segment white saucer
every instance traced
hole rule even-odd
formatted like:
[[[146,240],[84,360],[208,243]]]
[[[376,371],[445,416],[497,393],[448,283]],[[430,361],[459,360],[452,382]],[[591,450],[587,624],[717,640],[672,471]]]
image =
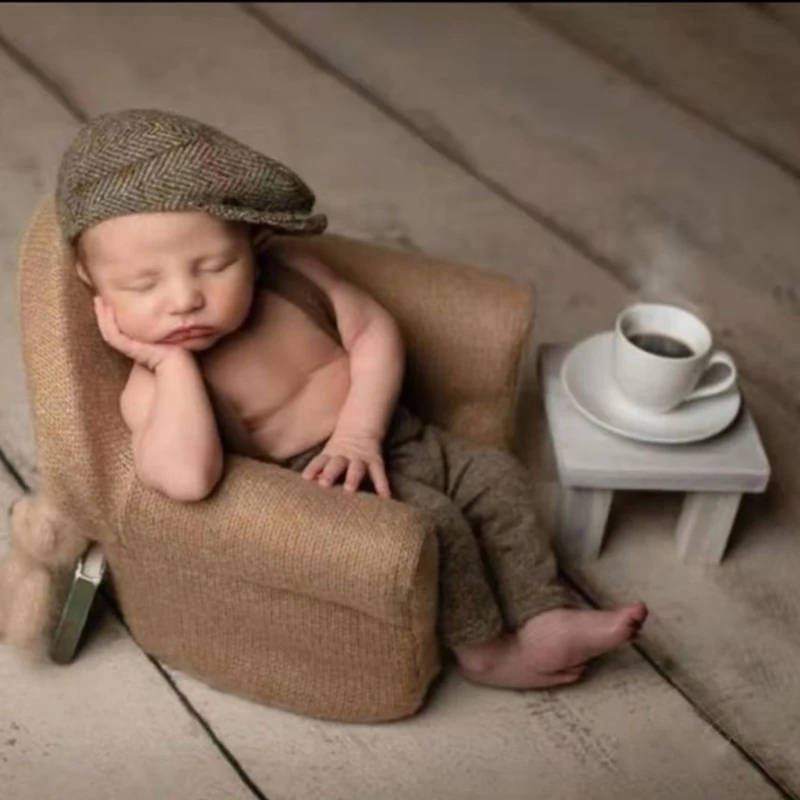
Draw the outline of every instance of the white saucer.
[[[561,370],[562,385],[577,409],[596,424],[619,435],[640,441],[663,444],[681,444],[705,440],[723,431],[736,419],[741,406],[741,394],[734,385],[729,391],[715,397],[686,403],[666,414],[659,414],[641,409],[629,402],[615,383],[612,374],[613,331],[596,335],[575,346],[566,357]]]

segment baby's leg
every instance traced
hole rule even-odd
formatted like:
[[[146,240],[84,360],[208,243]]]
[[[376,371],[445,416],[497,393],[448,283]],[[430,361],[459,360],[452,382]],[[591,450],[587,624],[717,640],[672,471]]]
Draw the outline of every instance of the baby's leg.
[[[448,435],[443,435],[442,440],[447,476],[446,492],[473,528],[495,578],[502,610],[512,630],[518,630],[530,619],[546,611],[571,605],[570,595],[559,581],[555,556],[537,518],[533,482],[527,470],[515,457],[496,449],[480,447]]]
[[[447,436],[444,443],[450,496],[473,527],[495,575],[501,607],[515,634],[478,646],[457,650],[464,674],[472,680],[520,688],[552,685],[578,680],[588,660],[616,648],[631,640],[648,614],[643,604],[636,604],[610,611],[572,610],[565,589],[558,583],[555,558],[537,523],[532,482],[525,467],[515,458],[498,450],[475,447]]]
[[[390,478],[394,498],[423,510],[436,524],[439,554],[439,632],[444,644],[451,648],[497,639],[503,628],[503,622],[497,602],[488,581],[480,550],[470,525],[446,495],[416,480],[394,473]]]

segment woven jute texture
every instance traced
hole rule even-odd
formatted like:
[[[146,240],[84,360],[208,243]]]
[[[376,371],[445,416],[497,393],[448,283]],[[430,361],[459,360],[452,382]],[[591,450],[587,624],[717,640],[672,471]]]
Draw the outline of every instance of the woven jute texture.
[[[24,357],[43,486],[89,538],[104,542],[117,596],[134,638],[145,651],[219,688],[306,715],[361,722],[397,719],[418,710],[441,663],[436,631],[438,570],[435,530],[421,510],[364,493],[349,498],[321,489],[282,468],[241,457],[228,457],[222,485],[204,503],[175,503],[136,480],[129,439],[117,403],[131,365],[103,343],[94,320],[90,293],[75,276],[72,251],[62,243],[52,196],[41,204],[22,244],[19,279]],[[532,291],[473,269],[326,235],[302,242],[349,279],[373,293],[397,318],[406,337],[414,400],[424,417],[473,440],[508,447],[520,357],[532,320]]]
[[[276,232],[299,234],[321,233],[328,223],[324,215],[311,213],[316,196],[294,171],[205,123],[178,114],[152,109],[131,109],[97,116],[84,125],[66,150],[59,169],[56,193],[58,214],[64,238],[70,241],[91,226],[111,217],[142,212],[203,210],[221,219],[267,226]]]

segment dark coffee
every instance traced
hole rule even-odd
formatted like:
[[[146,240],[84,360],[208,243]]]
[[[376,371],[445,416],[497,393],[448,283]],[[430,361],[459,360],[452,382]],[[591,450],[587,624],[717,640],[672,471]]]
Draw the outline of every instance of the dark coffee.
[[[681,340],[659,333],[636,333],[628,336],[630,342],[641,349],[656,356],[679,359],[694,356],[694,350]]]

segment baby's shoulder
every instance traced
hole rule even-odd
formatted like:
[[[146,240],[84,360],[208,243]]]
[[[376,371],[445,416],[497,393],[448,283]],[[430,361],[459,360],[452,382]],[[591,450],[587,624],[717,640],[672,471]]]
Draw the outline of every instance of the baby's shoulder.
[[[304,247],[302,242],[295,241],[290,238],[283,238],[270,243],[263,254],[265,271],[278,275],[287,271],[298,273],[304,278],[311,281],[324,291],[329,292],[341,281],[340,277],[332,267],[319,257]]]

